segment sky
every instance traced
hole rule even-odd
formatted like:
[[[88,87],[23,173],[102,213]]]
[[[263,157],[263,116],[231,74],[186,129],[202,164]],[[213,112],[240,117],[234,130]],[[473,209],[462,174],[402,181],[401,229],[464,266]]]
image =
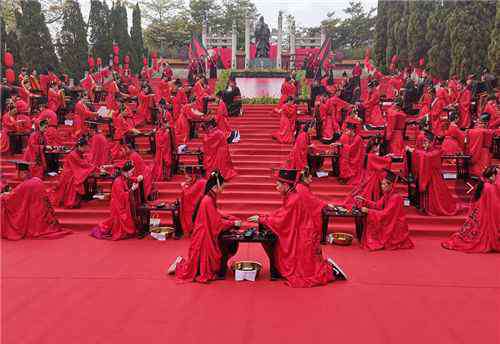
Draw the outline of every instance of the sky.
[[[344,16],[343,9],[347,8],[349,4],[349,0],[253,0],[260,14],[264,16],[266,22],[273,28],[277,27],[278,14],[280,10],[287,14],[291,14],[296,18],[296,27],[303,26],[307,27],[314,26],[318,26],[320,22],[326,18],[328,13],[334,11],[336,16],[341,18]],[[80,0],[80,2],[85,20],[88,20],[88,13],[90,9],[90,0]],[[366,9],[377,7],[377,0],[360,0]],[[131,13],[129,13],[129,26],[131,23]],[[190,0],[183,0],[187,3]]]

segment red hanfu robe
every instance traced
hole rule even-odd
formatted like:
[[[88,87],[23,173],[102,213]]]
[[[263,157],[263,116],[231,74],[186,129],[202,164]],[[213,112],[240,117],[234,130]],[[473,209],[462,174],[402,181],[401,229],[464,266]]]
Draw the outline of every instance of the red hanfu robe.
[[[320,285],[324,285],[334,280],[334,277],[331,265],[323,258],[320,244],[321,234],[321,230],[315,226],[309,203],[310,198],[305,196],[301,193],[293,191],[287,194],[281,207],[270,214],[260,217],[259,222],[274,232],[278,237],[274,254],[276,268],[289,286],[294,287],[311,287]]]
[[[216,113],[215,118],[217,124],[217,128],[223,132],[226,138],[230,136],[231,134],[231,128],[230,128],[228,120],[229,120],[228,116],[228,112],[226,104],[222,101],[220,101],[218,105]]]
[[[42,110],[38,116],[38,121],[40,122],[43,120],[47,120],[49,125],[53,126],[57,126],[58,122],[57,114],[52,110],[48,108]]]
[[[468,150],[471,155],[471,174],[475,175],[480,176],[487,167],[491,165],[491,154],[489,149],[487,139],[488,141],[491,137],[490,131],[488,129],[480,128],[476,128],[468,130],[467,134],[468,138]]]
[[[459,120],[458,124],[460,128],[469,128],[471,121],[471,110],[472,94],[471,90],[467,86],[460,94],[458,100]]]
[[[308,164],[308,151],[310,143],[310,139],[307,133],[302,131],[297,137],[292,150],[289,155],[286,165],[286,168],[291,169],[303,170]]]
[[[47,167],[44,150],[46,143],[46,141],[43,133],[39,131],[35,131],[30,135],[26,149],[23,156],[23,160],[32,163],[29,167],[30,172],[33,177],[44,178],[45,171]]]
[[[489,182],[485,182],[481,197],[472,206],[469,212],[466,220],[459,232],[453,234],[449,239],[441,244],[444,248],[471,253],[500,252],[500,246],[500,184],[494,184]]]
[[[175,141],[178,145],[187,143],[189,139],[189,123],[188,119],[192,117],[192,110],[190,104],[183,105],[182,112],[180,112],[175,120]]]
[[[188,102],[188,100],[185,91],[181,88],[177,89],[177,93],[173,99],[172,106],[173,104],[173,113],[174,119],[177,119],[178,117],[181,113],[183,108]]]
[[[155,135],[156,149],[152,171],[152,177],[154,181],[160,181],[165,180],[165,177],[169,177],[171,174],[172,159],[173,151],[176,143],[172,142],[173,136],[170,129],[161,128],[157,131]]]
[[[137,110],[134,117],[134,125],[136,126],[142,124],[146,121],[151,123],[151,109],[153,105],[154,94],[147,94],[141,91],[138,96],[138,105]]]
[[[363,107],[365,108],[365,122],[372,125],[377,126],[381,126],[385,124],[385,120],[384,120],[380,106],[380,89],[381,88],[377,87],[370,92],[368,100],[363,103]]]
[[[104,135],[100,133],[96,133],[92,138],[90,142],[89,161],[94,166],[99,167],[103,165],[109,164],[111,160],[110,147],[109,143]]]
[[[143,159],[137,152],[132,150],[130,153],[129,158],[134,164],[133,176],[138,178],[139,174],[143,176],[144,196],[147,197],[150,195],[153,190],[153,185],[152,170],[151,166],[148,166]]]
[[[281,112],[280,113],[280,129],[272,134],[273,138],[275,138],[278,142],[283,143],[289,143],[293,142],[294,137],[297,113],[297,109],[296,105],[292,104],[283,104],[280,108]]]
[[[387,110],[387,126],[385,132],[385,137],[388,142],[389,148],[389,152],[397,156],[402,156],[404,152],[404,132],[406,117],[405,113],[394,106],[393,106]]]
[[[66,208],[71,208],[79,206],[81,196],[85,194],[84,183],[88,176],[95,171],[95,167],[88,162],[84,157],[82,153],[76,150],[74,150],[66,156],[64,160],[62,173],[60,175],[58,184],[53,191],[53,200],[56,206],[62,205]]]
[[[427,191],[428,195],[424,210],[428,215],[437,216],[449,216],[456,215],[460,208],[457,202],[450,192],[445,182],[441,173],[441,150],[436,149],[427,151],[416,149],[413,154],[413,165],[417,176],[419,180],[419,192]]]
[[[135,236],[137,231],[133,216],[132,215],[132,211],[130,182],[122,175],[114,180],[112,185],[110,207],[110,217],[104,221],[96,228],[92,231],[91,235],[99,239],[103,239],[120,240],[130,238]]]
[[[429,90],[426,89],[420,101],[419,106],[420,107],[419,112],[416,119],[420,120],[421,119],[425,116],[429,114],[430,114],[431,105],[433,101],[432,96],[432,95]]]
[[[48,195],[43,182],[38,178],[34,177],[21,183],[9,193],[0,196],[1,228],[2,238],[12,240],[45,238],[50,239],[59,238],[72,232],[65,230],[61,227],[56,217],[53,209],[48,199]]]
[[[190,237],[193,227],[193,222],[192,218],[196,205],[203,195],[207,179],[200,178],[191,183],[187,184],[182,184],[182,190],[180,200],[180,219],[183,232]]]
[[[445,138],[442,144],[442,150],[443,154],[450,155],[462,153],[464,152],[465,140],[465,132],[461,131],[457,125],[452,122],[449,127],[445,133]]]
[[[105,104],[107,109],[118,111],[120,107],[119,103],[116,99],[116,95],[120,92],[118,87],[115,81],[110,81],[110,82],[105,83],[103,88],[106,92]]]
[[[46,142],[46,145],[51,146],[61,146],[65,143],[63,139],[60,135],[57,129],[57,126],[51,125],[49,125],[46,129],[44,133],[45,138]]]
[[[392,159],[386,156],[380,156],[375,153],[368,153],[367,158],[366,156],[367,162],[366,168],[361,170],[360,176],[355,178],[352,184],[356,184],[342,204],[342,206],[350,210],[356,203],[354,199],[355,196],[361,196],[367,200],[378,201],[382,195],[382,191],[380,185],[381,181],[384,179],[385,173],[385,169],[391,169]]]
[[[407,222],[404,210],[404,202],[402,196],[393,190],[384,193],[381,199],[376,202],[367,201],[368,211],[365,230],[362,237],[361,243],[361,247],[371,250],[376,250],[387,249],[391,250],[398,249],[406,249],[413,248],[414,244],[411,240]]]
[[[48,103],[47,107],[52,110],[52,111],[57,112],[62,105],[62,92],[61,90],[55,91],[49,88],[48,93]]]
[[[436,94],[436,98],[431,105],[430,113],[430,117],[432,126],[432,132],[437,136],[443,136],[443,121],[441,117],[445,114],[444,108],[448,105],[446,93],[446,89],[439,89]]]
[[[128,121],[124,117],[128,114],[125,112],[123,113],[113,112],[112,119],[113,124],[114,128],[114,140],[120,140],[124,138],[128,132],[129,132],[133,129],[134,129],[133,125]]]
[[[313,194],[309,185],[301,183],[296,184],[296,191],[306,202],[305,204],[309,207],[309,211],[312,216],[313,223],[315,229],[321,231],[322,229],[322,211],[325,206],[327,206],[327,202],[324,201]]]
[[[224,179],[228,180],[236,176],[237,172],[234,170],[229,149],[229,146],[223,133],[219,129],[215,128],[206,133],[203,139],[203,164],[208,176],[215,170],[219,170]]]
[[[10,144],[9,135],[7,135],[11,132],[16,132],[17,130],[17,125],[16,118],[8,113],[4,113],[2,119],[2,127],[0,139],[0,153],[4,154],[10,151]]]
[[[281,97],[280,97],[278,105],[280,106],[284,104],[288,98],[289,97],[295,97],[296,93],[296,88],[294,84],[285,80],[282,85],[281,88]]]
[[[75,137],[80,137],[84,135],[88,132],[88,128],[84,121],[91,119],[97,114],[91,111],[83,101],[79,100],[75,105],[74,111],[76,118],[74,129],[75,129],[74,134]]]
[[[346,180],[348,184],[351,184],[354,177],[356,177],[360,173],[362,166],[364,155],[364,146],[363,141],[360,135],[348,136],[350,135],[344,135],[341,141],[342,145],[340,150],[339,167],[340,172],[339,175],[340,178]]]
[[[220,271],[222,254],[218,245],[218,237],[221,232],[232,227],[235,222],[232,220],[228,219],[219,212],[216,207],[216,196],[210,193],[202,197],[200,202],[197,215],[194,222],[190,245],[187,259],[182,261],[178,264],[175,272],[178,280],[185,282],[195,282],[206,283],[212,280],[216,279],[218,271]]]

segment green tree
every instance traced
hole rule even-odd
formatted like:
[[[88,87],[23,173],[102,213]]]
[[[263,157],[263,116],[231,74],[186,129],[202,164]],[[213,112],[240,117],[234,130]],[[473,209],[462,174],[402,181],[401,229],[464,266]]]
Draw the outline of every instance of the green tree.
[[[79,3],[74,0],[66,0],[62,13],[63,17],[63,23],[59,34],[57,46],[59,55],[61,60],[61,72],[68,74],[69,76],[78,80],[82,78],[87,67],[86,63],[88,51],[88,45],[86,37],[86,23],[84,22]]]
[[[203,22],[206,21],[211,31],[220,33],[222,29],[224,20],[222,13],[222,8],[219,4],[214,1],[206,0],[190,0],[188,9],[191,19],[192,27],[195,32],[201,32]]]
[[[51,65],[57,69],[59,64],[57,56],[55,53],[54,46],[47,26],[45,22],[45,18],[41,10],[41,3],[35,0],[20,0],[20,11],[16,13],[16,29],[20,44],[21,57],[24,64],[31,68],[35,68],[39,69]]]
[[[375,65],[383,71],[385,71],[386,67],[386,52],[388,36],[388,28],[387,24],[388,18],[388,7],[390,6],[390,2],[386,0],[378,0],[377,14],[375,26],[374,41],[374,47],[372,57],[374,61]]]
[[[256,7],[254,3],[249,0],[223,0],[222,5],[224,17],[221,28],[225,33],[229,34],[231,33],[233,21],[236,23],[236,31],[240,33],[244,33],[245,27],[245,18],[247,17],[257,19],[258,15],[259,15]],[[238,39],[237,45],[238,49],[244,49],[244,34],[239,34],[237,39]]]
[[[479,73],[482,69],[488,65],[488,48],[496,11],[496,3],[493,1],[464,1],[455,3],[453,10],[448,20],[450,35],[452,61],[451,66],[451,74],[464,78],[469,74],[474,73]]]
[[[408,58],[409,62],[417,63],[421,57],[425,57],[430,46],[428,40],[426,40],[427,22],[429,16],[433,11],[436,3],[432,1],[411,1],[408,6],[409,12],[408,28],[407,32]]]
[[[433,75],[446,80],[449,76],[451,61],[451,48],[450,35],[447,23],[447,19],[451,10],[451,6],[448,2],[441,6],[436,6],[430,15],[427,21],[426,37],[425,38],[429,45],[429,49],[427,53],[427,59],[426,63],[428,71]]]
[[[495,73],[500,80],[500,1],[497,1],[496,6],[496,16],[495,20],[494,29],[492,30],[489,48],[488,53],[489,61],[489,65],[492,73]]]
[[[403,1],[389,1],[387,5],[387,14],[386,29],[387,33],[386,54],[386,64],[388,67],[391,63],[392,56],[399,54],[400,49],[400,45],[403,42],[399,42],[400,37],[401,39],[403,29],[400,25],[400,23],[403,19],[405,11],[406,3]]]
[[[130,32],[132,42],[131,57],[130,55],[132,68],[134,72],[138,72],[141,68],[142,64],[142,58],[145,52],[144,47],[142,28],[141,17],[141,13],[140,8],[137,2],[133,10],[133,23]]]
[[[111,39],[119,45],[120,51],[120,56],[130,55],[132,48],[131,49],[132,44],[128,29],[128,22],[126,9],[125,5],[120,1],[118,1],[113,4],[110,14],[109,24],[111,29]]]
[[[107,61],[107,59],[112,52],[112,42],[110,33],[109,16],[110,12],[106,3],[99,0],[92,0],[89,16],[88,25],[88,35],[90,52],[95,58],[100,57],[103,61]]]

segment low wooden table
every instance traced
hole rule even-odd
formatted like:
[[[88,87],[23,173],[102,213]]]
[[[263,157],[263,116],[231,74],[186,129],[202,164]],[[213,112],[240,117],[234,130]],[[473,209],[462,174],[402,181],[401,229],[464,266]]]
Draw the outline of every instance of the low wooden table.
[[[199,166],[203,167],[203,151],[199,150],[194,151],[188,150],[185,151],[181,153],[176,153],[174,156],[173,164],[172,168],[173,170],[173,174],[177,174],[178,173],[180,169],[184,164],[180,161],[181,157],[196,156],[197,160]]]
[[[194,139],[198,137],[197,131],[197,127],[201,124],[209,121],[209,119],[208,118],[205,118],[201,119],[189,119],[189,137],[190,139]]]
[[[66,147],[54,147],[53,149],[49,149],[45,148],[44,152],[47,164],[47,173],[53,172],[57,173],[59,172],[60,164],[60,157],[67,154],[71,152],[71,149],[70,149]]]
[[[457,173],[457,179],[461,179],[466,180],[470,177],[469,168],[471,160],[471,156],[466,154],[455,154],[453,155],[442,155],[441,158],[443,160],[455,160],[456,169]]]
[[[170,212],[172,216],[173,226],[175,230],[174,234],[178,239],[183,235],[183,231],[180,220],[180,204],[177,199],[174,203],[166,204],[162,207],[153,206],[146,203],[143,204],[137,208],[136,214],[138,222],[139,231],[145,234],[150,233],[150,225],[151,213],[155,213]]]
[[[356,232],[356,236],[358,240],[361,240],[364,231],[366,219],[366,214],[359,211],[354,211],[356,212],[350,211],[342,212],[332,208],[326,207],[322,209],[322,234],[321,243],[325,245],[326,241],[327,231],[330,218],[335,217],[349,217],[353,218],[355,222]]]
[[[30,136],[31,132],[9,132],[8,134],[11,154],[22,154],[23,150],[27,143],[27,138]]]
[[[339,176],[340,170],[339,171],[340,146],[334,146],[334,148],[330,151],[317,152],[313,150],[309,149],[308,152],[308,165],[312,173],[315,174],[322,166],[325,158],[330,158],[332,161],[332,171],[329,173],[333,176]]]
[[[219,279],[224,279],[228,269],[228,260],[237,253],[240,243],[260,243],[264,249],[269,259],[270,265],[271,280],[277,279],[281,277],[275,265],[274,254],[275,245],[278,239],[277,235],[261,225],[259,228],[252,228],[255,232],[250,236],[245,236],[245,232],[251,229],[240,229],[232,228],[221,233],[218,239],[222,254],[221,265],[218,275]]]

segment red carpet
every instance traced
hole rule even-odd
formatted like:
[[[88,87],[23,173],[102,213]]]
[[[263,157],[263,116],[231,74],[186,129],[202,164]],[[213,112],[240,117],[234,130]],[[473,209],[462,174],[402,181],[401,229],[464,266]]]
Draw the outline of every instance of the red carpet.
[[[220,281],[207,285],[192,284],[178,285],[173,278],[163,275],[168,263],[177,255],[187,252],[188,240],[160,242],[151,239],[110,242],[94,240],[81,231],[62,240],[9,242],[3,241],[2,279],[2,342],[6,344],[101,343],[323,343],[498,343],[500,339],[498,324],[500,287],[500,255],[470,255],[441,249],[439,239],[417,237],[415,250],[368,253],[355,246],[347,247],[324,246],[325,254],[334,257],[350,275],[351,280],[313,289],[292,289],[279,282],[268,282],[268,266],[261,247],[248,245],[241,246],[238,258],[255,258],[265,263],[264,272],[255,283],[248,282]]]
[[[74,235],[55,241],[2,242],[2,343],[12,344],[25,343],[199,343],[332,343],[499,343],[500,255],[470,255],[447,251],[440,247],[440,241],[460,227],[465,217],[427,217],[407,207],[407,215],[416,246],[415,250],[368,253],[356,247],[324,247],[324,252],[337,260],[350,276],[351,280],[308,290],[291,289],[278,282],[268,282],[268,266],[262,250],[259,246],[241,245],[238,258],[250,258],[265,262],[264,273],[256,283],[237,283],[231,280],[216,282],[208,286],[194,284],[178,285],[163,272],[176,255],[187,253],[188,240],[160,242],[151,239],[110,242],[94,240],[87,235],[90,228],[108,215],[108,201],[93,201],[78,209],[55,209],[62,223],[77,231]],[[273,142],[269,134],[278,127],[278,117],[270,117],[270,106],[247,106],[243,118],[231,118],[231,125],[241,131],[242,141],[230,147],[236,169],[241,175],[228,183],[219,205],[223,211],[243,217],[279,208],[280,200],[270,176],[270,168],[277,166],[286,159],[291,146]],[[342,199],[351,188],[329,178],[314,181],[313,191],[330,202]],[[171,181],[159,183],[160,199],[171,201],[178,197],[181,175]],[[354,231],[352,221],[335,222],[336,230]],[[12,165],[2,163],[2,171],[9,180],[15,173]],[[145,142],[139,142],[140,149],[146,151]],[[200,146],[198,138],[190,146]],[[55,185],[53,179],[46,186]],[[152,156],[144,154],[150,162]],[[109,190],[109,182],[103,186]]]

